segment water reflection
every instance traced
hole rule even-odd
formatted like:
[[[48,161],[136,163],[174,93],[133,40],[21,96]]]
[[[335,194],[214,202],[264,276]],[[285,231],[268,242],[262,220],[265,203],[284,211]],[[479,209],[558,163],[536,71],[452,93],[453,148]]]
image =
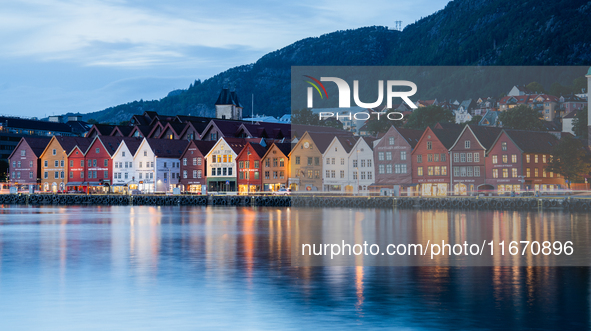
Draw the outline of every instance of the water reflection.
[[[291,267],[292,227],[313,219],[318,225],[318,239],[329,233],[350,233],[354,242],[389,238],[392,233],[418,240],[453,237],[465,240],[490,232],[496,242],[511,234],[552,241],[567,232],[576,237],[589,226],[589,216],[584,214],[496,212],[478,215],[474,212],[272,208],[247,208],[119,207],[22,208],[12,207],[0,210],[0,320],[4,329],[73,330],[137,329],[146,330],[192,330],[197,328],[296,329],[319,327],[331,329],[365,328],[486,329],[576,329],[589,327],[589,268],[511,267],[371,267],[362,265],[351,267]]]

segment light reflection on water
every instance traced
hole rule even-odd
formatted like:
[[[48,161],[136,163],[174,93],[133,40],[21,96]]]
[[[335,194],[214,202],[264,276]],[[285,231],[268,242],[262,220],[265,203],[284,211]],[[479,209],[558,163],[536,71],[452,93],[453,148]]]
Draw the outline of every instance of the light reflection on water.
[[[161,330],[230,329],[310,329],[316,327],[335,329],[357,328],[460,329],[532,328],[547,329],[579,329],[589,327],[589,268],[495,267],[452,268],[448,267],[322,267],[293,268],[290,264],[292,222],[312,214],[324,219],[340,216],[341,209],[173,207],[114,207],[11,207],[0,209],[0,330]],[[410,237],[421,238],[452,231],[457,238],[470,238],[472,229],[466,226],[466,220],[475,217],[472,211],[423,213],[412,211],[400,211],[407,220],[399,224]],[[540,221],[534,212],[521,221],[511,213],[491,213],[482,226],[496,233],[507,231],[524,231],[531,237],[552,236],[559,222],[588,222],[587,218],[573,218],[566,214],[546,214],[550,221]],[[352,219],[343,221],[357,237],[369,226],[377,235],[394,215],[390,210],[351,210]],[[382,224],[367,222],[377,216]]]

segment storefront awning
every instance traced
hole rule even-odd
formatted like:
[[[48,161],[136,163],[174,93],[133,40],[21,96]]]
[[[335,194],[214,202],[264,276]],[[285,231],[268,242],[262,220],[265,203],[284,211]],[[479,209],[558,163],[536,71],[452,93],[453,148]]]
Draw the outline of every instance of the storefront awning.
[[[81,182],[69,182],[65,185],[68,186],[81,186],[84,184]]]
[[[88,182],[88,186],[104,186],[99,182]]]

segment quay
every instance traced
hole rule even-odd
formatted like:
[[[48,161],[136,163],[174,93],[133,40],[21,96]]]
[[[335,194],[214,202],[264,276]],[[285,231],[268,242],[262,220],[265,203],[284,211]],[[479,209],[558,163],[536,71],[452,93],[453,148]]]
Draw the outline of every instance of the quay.
[[[196,195],[97,195],[75,194],[2,194],[0,198],[0,204],[9,205],[27,205],[31,206],[50,205],[143,205],[166,206],[230,206],[317,207],[383,208],[450,209],[495,210],[548,210],[587,211],[591,210],[591,198],[555,197],[449,197],[434,198],[414,197],[393,197],[373,196],[357,197],[301,195],[286,196],[264,195],[210,195],[206,196]]]

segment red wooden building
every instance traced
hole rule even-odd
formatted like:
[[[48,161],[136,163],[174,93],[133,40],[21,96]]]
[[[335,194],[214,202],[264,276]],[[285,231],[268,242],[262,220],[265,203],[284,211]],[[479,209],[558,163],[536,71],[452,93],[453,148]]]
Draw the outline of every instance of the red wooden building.
[[[237,166],[238,164],[237,183],[239,193],[249,193],[261,191],[262,186],[261,163],[261,159],[266,153],[267,149],[268,148],[256,143],[248,142],[243,148],[236,158]]]
[[[112,181],[113,166],[112,157],[122,140],[122,137],[112,136],[97,136],[88,148],[85,154],[85,166],[86,172],[84,185],[88,187],[88,192],[93,193],[109,192]]]
[[[40,189],[41,175],[41,160],[39,158],[49,143],[52,138],[46,137],[23,137],[8,158],[9,164],[9,180],[11,185],[15,186],[20,190],[28,190],[30,185],[36,189]]]
[[[462,130],[462,126],[450,124],[441,129],[437,129],[427,128],[412,152],[412,173],[413,183],[418,184],[418,189],[421,195],[426,196],[446,196],[450,190],[450,182],[449,169],[450,165],[449,154],[449,150],[456,141]]]
[[[515,130],[503,130],[487,154],[486,161],[486,183],[490,185],[490,189],[496,190],[500,193],[515,191],[551,191],[555,189],[565,187],[565,182],[562,176],[545,170],[551,157],[552,149],[558,144],[559,140],[552,133]]]

